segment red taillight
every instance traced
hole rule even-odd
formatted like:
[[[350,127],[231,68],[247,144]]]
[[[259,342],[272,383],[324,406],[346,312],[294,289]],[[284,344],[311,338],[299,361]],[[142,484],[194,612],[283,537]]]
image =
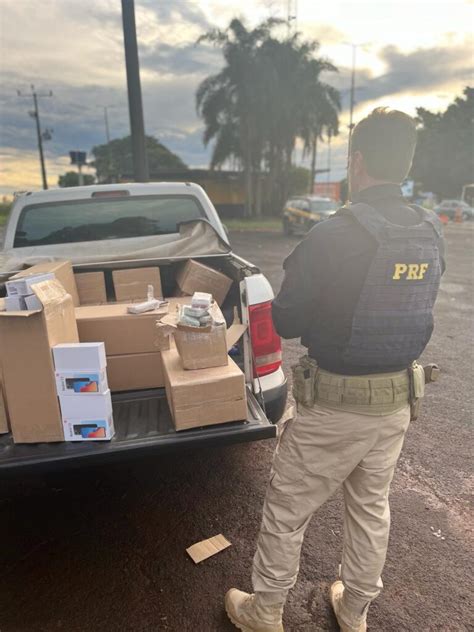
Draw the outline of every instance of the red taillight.
[[[271,305],[271,301],[251,306],[249,308],[250,335],[254,358],[254,371],[255,377],[261,377],[277,370],[281,365],[282,354],[281,353],[281,340],[274,328],[272,318]]]

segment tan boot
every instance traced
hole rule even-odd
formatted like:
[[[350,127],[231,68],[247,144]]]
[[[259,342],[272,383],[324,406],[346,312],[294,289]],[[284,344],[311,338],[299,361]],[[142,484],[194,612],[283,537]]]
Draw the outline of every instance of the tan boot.
[[[350,613],[345,610],[342,603],[342,598],[344,590],[343,582],[339,580],[332,584],[330,591],[330,600],[340,628],[340,632],[366,632],[367,630],[366,615],[361,616]]]
[[[278,604],[269,606],[263,606],[255,595],[246,593],[233,588],[228,591],[225,597],[225,607],[229,618],[234,625],[243,632],[284,632],[282,621],[283,606]]]

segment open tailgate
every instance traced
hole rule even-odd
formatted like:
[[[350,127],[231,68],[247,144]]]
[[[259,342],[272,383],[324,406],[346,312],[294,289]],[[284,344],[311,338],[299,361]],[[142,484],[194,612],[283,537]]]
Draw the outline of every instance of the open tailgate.
[[[116,460],[140,457],[149,454],[161,454],[169,452],[259,440],[276,437],[276,427],[269,422],[252,392],[247,388],[247,420],[197,428],[176,432],[172,420],[163,388],[154,390],[120,393],[112,395],[116,436],[110,442],[75,442],[26,444],[14,444],[10,434],[0,436],[0,470],[18,470],[22,468],[61,469],[72,465],[95,464]]]

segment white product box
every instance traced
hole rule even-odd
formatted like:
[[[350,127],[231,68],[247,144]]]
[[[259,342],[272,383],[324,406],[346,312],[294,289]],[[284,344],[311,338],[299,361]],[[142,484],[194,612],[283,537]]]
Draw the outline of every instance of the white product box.
[[[92,397],[85,397],[81,395],[74,395],[60,396],[59,398],[63,422],[65,441],[74,441],[109,440],[114,436],[114,431],[112,405],[110,390],[105,393]]]
[[[43,273],[39,274],[35,274],[6,281],[5,284],[8,296],[24,296],[31,295],[33,292],[31,286],[37,283],[48,280],[54,279],[55,277],[54,273]]]
[[[68,396],[74,395],[87,396],[85,395],[94,396],[104,394],[108,389],[107,373],[105,369],[89,371],[85,370],[55,372],[57,393],[61,396],[63,395]]]
[[[77,372],[99,372],[106,367],[106,361],[105,346],[103,342],[92,342],[90,343],[80,343],[60,344],[53,347],[53,356],[55,368],[57,373]]]
[[[59,397],[61,412],[63,420],[83,418],[81,419],[89,420],[99,418],[107,418],[112,412],[112,403],[110,390],[93,397],[85,397],[80,394],[70,395],[65,396],[61,395]]]
[[[112,413],[108,418],[104,419],[88,420],[76,419],[63,421],[64,435],[65,441],[100,441],[109,440],[114,437],[115,433]]]
[[[35,294],[30,294],[32,295],[25,296],[24,299],[26,305],[26,309],[30,311],[41,310],[43,309],[43,306],[41,302]]]
[[[22,311],[26,309],[25,299],[21,296],[5,296],[5,309],[8,313],[8,311]]]

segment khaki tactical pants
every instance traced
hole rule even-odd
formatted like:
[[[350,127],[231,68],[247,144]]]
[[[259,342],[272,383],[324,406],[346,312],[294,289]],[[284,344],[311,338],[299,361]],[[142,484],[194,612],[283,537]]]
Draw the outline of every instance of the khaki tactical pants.
[[[410,418],[410,408],[408,404],[401,409],[388,415],[368,415],[322,407],[317,403],[311,407],[298,405],[298,417],[285,426],[275,453],[271,477],[264,504],[262,522],[252,576],[254,591],[266,593],[263,597],[272,602],[284,603],[288,592],[295,584],[299,568],[300,553],[305,531],[313,514],[339,487],[343,487],[345,507],[343,552],[341,578],[345,584],[344,602],[349,611],[361,614],[382,588],[381,573],[385,562],[390,528],[389,489]]]

